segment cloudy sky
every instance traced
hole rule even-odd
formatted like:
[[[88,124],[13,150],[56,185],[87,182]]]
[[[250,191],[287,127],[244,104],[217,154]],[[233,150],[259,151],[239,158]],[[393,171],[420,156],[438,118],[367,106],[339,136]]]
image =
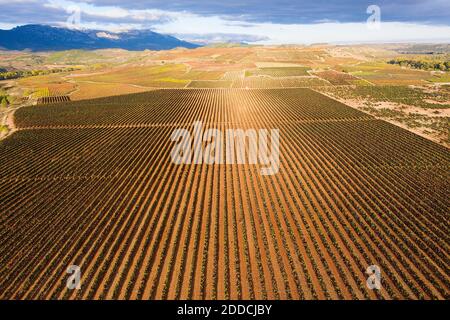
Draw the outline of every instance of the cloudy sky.
[[[243,41],[252,43],[277,44],[330,42],[334,43],[415,41],[422,42],[450,42],[450,0],[444,0],[312,0],[138,0],[0,0],[0,29],[9,29],[19,25],[35,23],[103,30],[117,32],[132,29],[151,29],[157,32],[172,34],[184,40],[213,42],[232,41]]]

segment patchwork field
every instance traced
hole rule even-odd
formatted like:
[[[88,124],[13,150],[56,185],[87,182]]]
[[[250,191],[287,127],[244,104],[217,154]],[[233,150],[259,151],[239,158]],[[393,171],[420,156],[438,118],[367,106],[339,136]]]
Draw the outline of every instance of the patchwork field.
[[[150,88],[145,88],[130,84],[101,83],[92,82],[88,82],[78,81],[77,84],[78,89],[70,95],[71,100],[83,100],[96,98],[107,97],[118,95],[137,93],[153,90]]]
[[[337,87],[323,86],[316,89],[345,103],[377,117],[391,122],[397,125],[401,126],[435,141],[445,146],[450,147],[450,137],[449,133],[450,115],[450,92],[443,87],[379,86],[367,86],[346,87]]]
[[[447,148],[309,89],[190,89],[157,90],[135,94],[22,108],[15,112],[16,132],[0,142],[0,270],[0,299],[62,298],[67,299],[95,298],[166,299],[450,299],[449,228],[450,152]],[[207,128],[279,128],[281,137],[279,174],[271,176],[259,175],[260,165],[210,165],[206,164],[174,165],[170,159],[172,131],[177,128],[192,130],[192,123],[200,119]],[[82,290],[66,289],[67,267],[74,264],[82,269]],[[366,268],[377,264],[382,270],[382,290],[368,290]],[[278,61],[289,58],[291,54],[266,49],[258,55]],[[264,77],[250,77],[254,87],[267,84],[257,82]],[[210,83],[197,81],[192,86]]]
[[[190,88],[230,88],[233,82],[228,80],[209,81],[207,80],[193,80],[195,81],[191,81],[187,87]]]
[[[359,45],[263,46],[248,46],[236,44],[226,44],[187,50],[182,48],[166,51],[128,51],[116,49],[88,51],[79,50],[45,53],[0,53],[0,70],[12,71],[0,73],[0,79],[15,72],[28,76],[5,82],[0,81],[0,111],[11,105],[14,109],[26,105],[48,103],[67,100],[82,100],[171,88],[176,89],[222,88],[247,89],[312,88],[362,111],[411,131],[450,148],[449,124],[450,120],[450,97],[445,89],[449,82],[448,59],[448,46],[432,45],[403,45],[397,44]],[[0,126],[8,126],[3,119]]]
[[[309,76],[308,70],[310,70],[309,68],[301,67],[265,67],[260,69],[252,70],[248,70],[246,73],[247,76],[260,76],[281,77],[304,76]]]
[[[335,72],[337,71],[332,70],[330,71],[323,71],[315,73],[317,76],[325,80],[334,85],[350,85],[354,83],[352,82],[357,80],[358,79],[353,76],[347,73]]]

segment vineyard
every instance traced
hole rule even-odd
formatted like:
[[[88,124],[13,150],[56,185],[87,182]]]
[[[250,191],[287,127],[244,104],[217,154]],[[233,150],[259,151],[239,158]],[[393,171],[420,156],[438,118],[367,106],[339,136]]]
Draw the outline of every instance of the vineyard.
[[[47,97],[42,97],[38,98],[37,103],[38,105],[45,104],[58,103],[71,101],[69,96],[45,96]]]
[[[274,67],[265,67],[267,68],[262,68],[254,70],[249,70],[246,72],[246,76],[261,76],[280,77],[303,76],[309,76],[308,70],[310,70],[309,68],[301,67],[284,67],[280,68]]]
[[[37,99],[37,105],[56,103],[66,102],[70,101],[70,96],[66,95],[75,90],[75,85],[71,83],[50,83],[47,87],[35,89],[31,91],[33,91],[33,97]]]
[[[0,270],[0,299],[117,299],[450,299],[449,183],[450,151],[444,147],[308,89],[192,89],[159,90],[120,96],[23,108],[15,112],[16,133],[0,142]],[[192,123],[198,120],[211,128],[279,128],[281,137],[280,172],[272,176],[259,175],[260,165],[212,165],[202,164],[174,165],[170,159],[172,131],[177,128],[192,130]],[[378,265],[382,272],[382,290],[368,290],[366,268],[371,265]],[[81,290],[68,290],[66,268],[71,265],[81,266]]]
[[[119,95],[127,94],[138,93],[151,90],[151,89],[139,87],[131,85],[124,84],[104,83],[93,83],[85,82],[79,81],[81,82],[77,82],[78,90],[74,91],[70,96],[71,100],[80,100],[89,99]]]
[[[315,74],[319,77],[329,82],[334,85],[349,85],[353,84],[353,82],[358,80],[357,78],[349,74],[345,73],[338,72],[331,70],[330,71],[326,71],[316,72]]]
[[[230,88],[232,84],[232,81],[222,80],[214,80],[210,81],[206,80],[193,80],[195,81],[191,81],[187,87],[190,88],[201,88],[205,89],[210,88]]]

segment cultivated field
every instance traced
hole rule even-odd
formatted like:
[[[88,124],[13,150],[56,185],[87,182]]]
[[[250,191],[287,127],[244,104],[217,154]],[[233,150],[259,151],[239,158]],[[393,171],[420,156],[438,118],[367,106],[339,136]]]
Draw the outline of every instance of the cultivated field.
[[[449,228],[450,152],[447,148],[308,89],[191,89],[158,90],[136,94],[23,108],[15,112],[16,132],[0,143],[0,298],[129,299],[450,299],[450,243]],[[171,134],[176,127],[192,130],[192,123],[200,119],[207,128],[279,128],[281,137],[280,172],[272,176],[261,176],[259,165],[176,165],[171,162]],[[366,267],[378,264],[382,273],[382,290],[368,290]],[[82,272],[82,290],[67,290],[68,265],[79,265]],[[260,56],[279,62],[292,56],[291,52],[259,51]],[[262,86],[263,77],[250,78],[252,87]],[[196,82],[192,87],[210,84],[206,82]]]
[[[169,88],[216,89],[220,88],[259,89],[292,88],[313,88],[346,104],[446,146],[450,147],[449,125],[450,121],[450,95],[447,88],[450,81],[450,72],[445,66],[449,64],[449,45],[402,45],[398,44],[356,45],[267,46],[251,46],[227,44],[189,50],[177,49],[166,51],[128,51],[116,49],[88,51],[76,50],[57,52],[26,52],[16,53],[0,51],[0,71],[0,78],[17,74],[17,78],[0,81],[0,112],[9,107],[13,109],[26,105],[48,103],[66,100],[84,100],[115,95],[129,94]],[[7,126],[3,121],[0,125]]]
[[[247,76],[262,76],[279,77],[302,76],[309,76],[308,70],[310,70],[308,68],[300,67],[283,67],[279,68],[275,67],[264,67],[266,68],[262,68],[255,70],[248,70],[246,73]]]

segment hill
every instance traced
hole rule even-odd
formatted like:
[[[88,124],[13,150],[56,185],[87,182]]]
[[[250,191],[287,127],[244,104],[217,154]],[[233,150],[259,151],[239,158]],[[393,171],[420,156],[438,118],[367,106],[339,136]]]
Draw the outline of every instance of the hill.
[[[119,48],[129,50],[166,50],[178,47],[191,48],[195,48],[199,45],[180,40],[172,36],[160,34],[149,30],[136,30],[119,33],[111,33],[106,31],[94,30],[78,30],[42,25],[27,25],[14,28],[10,30],[0,30],[0,48],[11,50],[52,51],[76,49],[88,49],[92,50],[96,49]]]

